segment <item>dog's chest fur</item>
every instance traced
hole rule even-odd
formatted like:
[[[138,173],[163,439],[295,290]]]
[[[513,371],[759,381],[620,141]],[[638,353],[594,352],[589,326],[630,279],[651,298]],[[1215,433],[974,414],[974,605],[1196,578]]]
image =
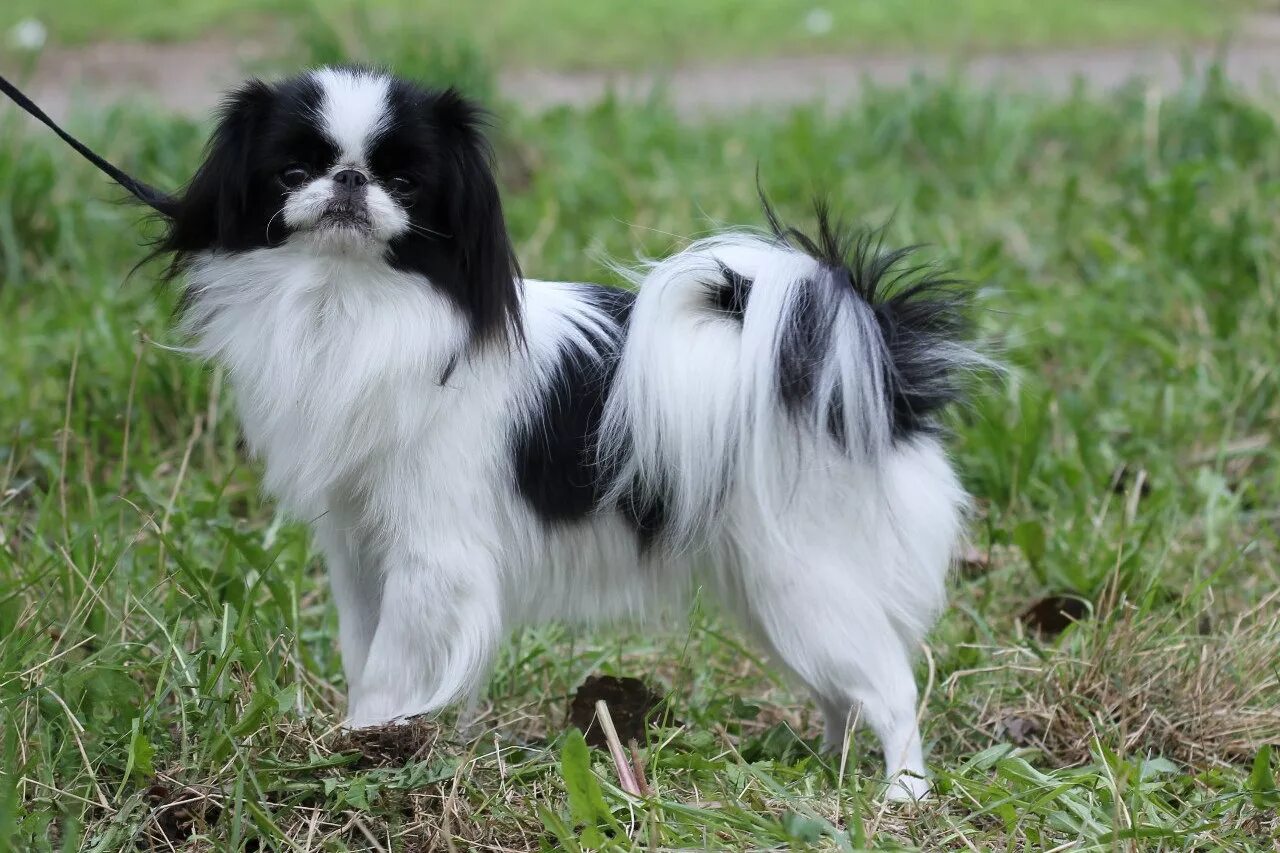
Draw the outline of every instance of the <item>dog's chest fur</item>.
[[[191,300],[183,323],[194,333],[198,352],[224,366],[233,386],[245,436],[254,454],[265,462],[265,487],[303,517],[322,510],[330,492],[340,484],[362,491],[376,491],[374,479],[411,476],[419,460],[435,460],[428,443],[444,441],[498,401],[484,400],[483,395],[451,393],[450,384],[477,365],[460,363],[465,331],[453,307],[412,278],[361,260],[347,264],[276,249],[200,260],[190,273]],[[451,361],[456,362],[453,376],[444,376]]]
[[[585,444],[602,404],[603,387],[594,364],[611,363],[616,354],[619,307],[606,303],[600,287],[529,281],[522,299],[529,343],[513,352],[470,348],[467,324],[454,305],[420,277],[403,274],[367,258],[318,258],[287,248],[203,257],[191,268],[184,326],[193,334],[198,353],[228,370],[248,445],[265,464],[264,486],[300,518],[314,518],[337,501],[357,505],[380,527],[404,522],[405,507],[452,514],[531,510],[557,524],[583,518],[592,511],[592,477]],[[495,483],[511,484],[495,493]]]

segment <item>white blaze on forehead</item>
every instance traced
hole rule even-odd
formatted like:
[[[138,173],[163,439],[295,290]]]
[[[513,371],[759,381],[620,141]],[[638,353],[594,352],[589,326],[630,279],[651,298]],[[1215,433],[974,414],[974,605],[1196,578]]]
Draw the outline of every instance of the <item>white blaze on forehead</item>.
[[[321,88],[323,96],[319,117],[322,128],[341,151],[340,163],[351,164],[364,162],[370,140],[383,130],[388,120],[388,102],[389,80],[383,75],[361,70],[324,68],[314,72],[314,78]]]

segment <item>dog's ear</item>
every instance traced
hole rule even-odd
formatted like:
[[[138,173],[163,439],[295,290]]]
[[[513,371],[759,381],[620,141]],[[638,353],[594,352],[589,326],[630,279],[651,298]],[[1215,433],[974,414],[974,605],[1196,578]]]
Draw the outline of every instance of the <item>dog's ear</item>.
[[[177,201],[172,223],[160,248],[160,252],[171,252],[180,257],[188,253],[213,248],[238,249],[252,194],[255,190],[253,175],[255,147],[263,125],[269,115],[274,95],[270,85],[257,80],[251,80],[232,92],[223,103],[216,128],[207,147],[204,161]]]
[[[438,128],[448,137],[451,162],[444,167],[447,185],[442,196],[441,223],[452,242],[462,292],[458,294],[470,316],[476,340],[521,344],[523,336],[519,307],[519,282],[521,271],[506,227],[500,195],[494,173],[492,150],[484,134],[487,113],[455,90],[447,89],[435,101],[435,118]]]

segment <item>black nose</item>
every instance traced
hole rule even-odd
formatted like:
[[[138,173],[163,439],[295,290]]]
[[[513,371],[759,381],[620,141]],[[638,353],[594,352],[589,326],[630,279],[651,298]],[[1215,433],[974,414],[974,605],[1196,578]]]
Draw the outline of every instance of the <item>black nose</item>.
[[[368,180],[367,176],[359,171],[351,169],[343,169],[333,176],[333,180],[340,185],[350,190],[354,190],[367,184]]]

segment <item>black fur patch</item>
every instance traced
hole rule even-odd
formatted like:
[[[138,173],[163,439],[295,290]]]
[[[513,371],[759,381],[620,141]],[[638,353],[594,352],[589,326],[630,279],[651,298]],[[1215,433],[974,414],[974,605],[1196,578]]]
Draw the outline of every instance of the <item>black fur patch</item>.
[[[829,344],[831,332],[831,319],[829,313],[817,304],[812,283],[807,281],[799,288],[802,295],[787,317],[787,325],[780,330],[777,382],[779,395],[785,407],[795,416],[806,410],[813,395],[817,373]]]
[[[632,525],[636,532],[642,551],[651,548],[660,538],[665,526],[667,507],[666,499],[642,489],[639,483],[633,483],[625,497],[621,500],[618,508]]]
[[[458,366],[459,356],[455,352],[447,361],[442,371],[437,384],[442,387],[446,387],[450,379]]]
[[[753,282],[720,262],[719,268],[721,279],[708,284],[708,294],[711,307],[719,314],[743,323],[750,292]]]
[[[815,204],[819,235],[814,239],[782,223],[762,195],[765,216],[779,242],[809,255],[831,270],[837,291],[828,295],[834,300],[842,297],[841,289],[865,303],[873,312],[887,357],[883,366],[891,432],[895,439],[905,439],[916,433],[936,431],[939,411],[963,397],[961,370],[943,350],[950,345],[967,343],[973,330],[968,315],[972,292],[965,282],[940,273],[929,265],[903,265],[918,246],[885,250],[882,231],[844,228],[838,221],[833,222],[825,203]],[[783,330],[778,379],[780,395],[791,413],[807,410],[814,390],[815,372],[830,339],[830,313],[814,303],[795,310],[791,328]],[[838,397],[827,417],[829,431],[843,446],[847,428]],[[804,288],[813,299],[822,298],[818,288]]]
[[[474,342],[519,343],[523,338],[519,304],[520,268],[507,232],[500,196],[492,166],[492,153],[483,131],[489,114],[453,89],[425,89],[401,80],[393,80],[388,97],[391,119],[388,130],[377,139],[370,154],[370,165],[376,178],[411,177],[416,185],[412,195],[398,199],[407,207],[411,222],[410,232],[390,242],[388,262],[395,268],[424,275],[468,316]]]
[[[311,77],[305,75],[274,85],[251,79],[227,96],[221,107],[218,123],[208,144],[205,159],[185,189],[175,197],[171,221],[154,254],[172,255],[166,277],[173,278],[184,272],[193,254],[210,249],[239,252],[279,245],[289,234],[280,214],[287,192],[276,180],[276,174],[293,163],[301,163],[319,172],[331,168],[339,152],[313,120],[323,99],[320,87]]]
[[[595,443],[604,407],[616,374],[618,359],[635,297],[632,293],[618,289],[586,284],[592,302],[618,323],[617,330],[607,339],[596,338],[596,349],[590,353],[571,345],[562,350],[559,365],[544,392],[540,409],[516,434],[513,447],[517,490],[543,520],[554,525],[580,521],[601,508],[602,497],[610,483],[611,473],[601,468]],[[664,510],[661,502],[645,498],[634,488],[618,508],[634,526],[642,545],[649,542],[660,532]]]

